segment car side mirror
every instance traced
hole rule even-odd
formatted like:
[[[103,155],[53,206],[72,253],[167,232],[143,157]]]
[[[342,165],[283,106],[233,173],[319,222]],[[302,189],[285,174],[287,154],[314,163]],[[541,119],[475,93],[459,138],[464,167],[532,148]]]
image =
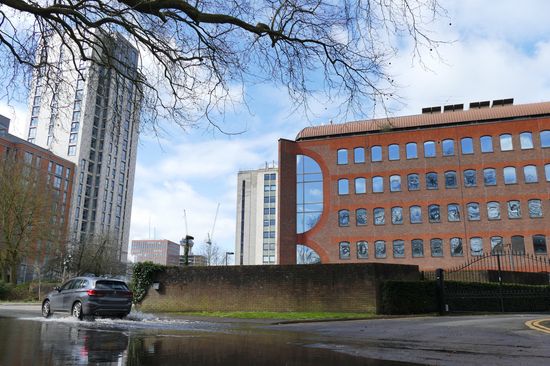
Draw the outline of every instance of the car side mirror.
[[[55,286],[54,289],[55,290],[59,292],[60,292],[60,287],[59,286]]]

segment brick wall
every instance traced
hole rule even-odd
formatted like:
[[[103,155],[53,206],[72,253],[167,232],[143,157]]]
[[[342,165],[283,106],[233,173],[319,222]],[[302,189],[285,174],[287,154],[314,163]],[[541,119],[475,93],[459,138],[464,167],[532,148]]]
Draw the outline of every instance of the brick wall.
[[[169,268],[155,279],[161,284],[158,291],[151,289],[140,306],[140,310],[158,312],[193,311],[298,311],[371,312],[376,311],[378,303],[378,290],[380,281],[389,279],[416,280],[420,278],[417,266],[377,264],[354,264],[255,266],[245,266]]]

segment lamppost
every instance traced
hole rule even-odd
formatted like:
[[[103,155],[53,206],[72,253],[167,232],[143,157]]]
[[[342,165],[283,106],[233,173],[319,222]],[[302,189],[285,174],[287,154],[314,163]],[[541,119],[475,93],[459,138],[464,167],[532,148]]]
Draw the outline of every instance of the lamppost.
[[[190,248],[192,248],[194,243],[194,237],[186,234],[185,238],[180,241],[180,245],[184,247],[184,265],[187,266],[189,265],[189,259],[188,259]]]
[[[234,252],[226,252],[225,255],[225,264],[227,267],[228,263],[228,256],[230,255],[234,255]]]

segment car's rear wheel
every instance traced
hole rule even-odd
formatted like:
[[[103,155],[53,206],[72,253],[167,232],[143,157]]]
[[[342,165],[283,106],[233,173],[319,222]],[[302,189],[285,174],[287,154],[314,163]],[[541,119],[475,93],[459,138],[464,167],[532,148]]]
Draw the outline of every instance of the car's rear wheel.
[[[49,300],[45,300],[42,305],[42,316],[45,318],[49,318],[51,315],[52,314],[51,309],[50,302]]]
[[[77,318],[78,320],[82,320],[83,318],[82,304],[80,301],[76,301],[73,305],[72,307],[72,311],[71,312],[73,317]]]

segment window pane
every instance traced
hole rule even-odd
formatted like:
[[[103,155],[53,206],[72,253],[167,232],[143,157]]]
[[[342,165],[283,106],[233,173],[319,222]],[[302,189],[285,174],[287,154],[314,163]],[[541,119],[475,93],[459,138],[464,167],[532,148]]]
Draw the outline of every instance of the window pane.
[[[415,190],[419,190],[420,188],[419,175],[417,174],[409,174],[407,178],[408,182],[408,188],[410,191]],[[550,163],[549,165],[548,171],[550,175]]]
[[[521,216],[521,214],[520,201],[514,200],[512,201],[508,201],[507,206],[508,204],[508,217],[512,219],[513,218],[520,218]]]
[[[355,181],[355,193],[358,194],[362,194],[366,193],[366,178],[356,178]]]
[[[532,139],[532,134],[529,132],[525,132],[520,134],[520,141],[521,149],[533,149],[534,147]]]
[[[533,241],[534,253],[537,254],[547,254],[547,250],[546,239],[544,235],[534,235],[533,237]]]
[[[508,151],[513,150],[512,137],[510,134],[502,134],[504,135],[500,135],[500,147],[501,151]]]
[[[473,139],[468,137],[466,138],[461,139],[461,146],[462,154],[473,154]]]
[[[384,225],[385,223],[385,215],[384,208],[375,208],[374,211],[374,225]]]
[[[493,152],[493,146],[492,137],[490,136],[483,136],[480,138],[481,152],[485,153],[492,152]]]
[[[522,236],[512,236],[511,240],[513,253],[521,254],[525,254],[525,250],[524,237]]]
[[[424,142],[424,157],[434,157],[436,156],[436,152],[435,143],[434,141],[428,141]]]
[[[469,203],[467,204],[468,220],[473,221],[481,220],[480,219],[480,213],[479,204],[474,202],[473,203]]]
[[[533,199],[528,201],[528,205],[529,215],[532,218],[538,218],[543,216],[542,205],[542,201],[538,199]]]
[[[340,241],[339,246],[340,259],[349,259],[350,257],[350,246],[349,242],[341,242]]]
[[[367,210],[363,208],[361,208],[356,210],[356,225],[360,226],[365,225],[367,225]]]
[[[367,241],[358,241],[357,244],[357,258],[360,259],[368,259],[368,245]]]
[[[457,179],[456,172],[454,171],[447,171],[449,172],[445,172],[445,184],[446,188],[453,188],[457,187]]]
[[[382,161],[382,150],[381,146],[373,146],[371,149],[371,161],[373,162]]]
[[[422,221],[422,217],[421,210],[420,206],[411,206],[410,209],[410,222],[413,223],[421,223]]]
[[[393,207],[391,212],[392,220],[392,224],[403,224],[403,212],[402,207]]]
[[[450,139],[447,139],[442,141],[442,152],[443,156],[450,156],[454,155],[454,140]]]
[[[405,257],[405,248],[404,241],[402,240],[394,240],[393,243],[393,256],[396,258],[401,258]]]
[[[491,220],[497,220],[501,218],[500,213],[500,203],[498,202],[488,202],[487,205],[487,211],[488,219]]]
[[[338,214],[339,224],[339,226],[349,226],[349,211],[347,210],[340,210]]]
[[[483,255],[483,248],[482,239],[478,237],[475,237],[470,239],[470,243],[471,255],[474,256],[479,256]]]
[[[447,208],[448,208],[448,221],[452,222],[459,221],[460,221],[460,212],[458,204],[449,204]]]
[[[538,182],[538,178],[537,173],[536,166],[532,165],[529,165],[524,167],[524,177],[525,183],[534,183]]]
[[[550,181],[550,164],[546,164],[545,167],[545,175],[546,181]]]
[[[504,179],[504,183],[507,184],[513,184],[517,183],[516,172],[516,171],[515,167],[505,167],[503,170]]]
[[[440,222],[440,206],[438,205],[430,205],[428,209],[429,220],[431,223],[435,223]]]
[[[443,256],[443,244],[441,239],[431,239],[430,241],[431,253],[432,257],[439,257]]]
[[[491,253],[493,254],[498,253],[502,253],[504,249],[503,240],[504,239],[500,236],[494,236],[490,238],[491,249]]]
[[[365,149],[362,147],[358,147],[354,149],[354,162],[357,163],[364,163],[365,161]]]
[[[550,130],[545,130],[547,131],[541,131],[540,135],[541,147],[545,148],[546,147],[550,147]]]
[[[374,193],[378,193],[383,192],[383,178],[378,176],[372,178],[372,189]]]
[[[456,237],[450,239],[450,246],[451,256],[463,256],[463,249],[462,242],[461,238]]]
[[[386,258],[386,245],[384,241],[376,241],[375,244],[375,257],[378,258]]]
[[[464,186],[467,187],[473,187],[477,185],[477,180],[476,171],[471,169],[464,171]]]
[[[423,245],[423,240],[419,239],[413,239],[411,243],[412,247],[412,256],[415,257],[422,257],[424,256]]]
[[[399,175],[395,175],[390,177],[390,191],[394,192],[399,191],[401,191],[401,178]]]
[[[345,149],[339,149],[337,152],[337,164],[347,164],[348,162],[348,151]]]
[[[388,152],[389,160],[399,160],[400,158],[400,152],[399,145],[395,144],[393,144],[388,146]]]
[[[496,170],[492,168],[486,168],[488,169],[484,169],[484,184],[487,186],[492,185],[496,185],[497,183],[496,174]]]
[[[415,143],[408,143],[406,146],[406,155],[407,159],[413,159],[418,157],[417,152],[417,144]]]
[[[426,188],[429,189],[437,189],[438,187],[438,182],[437,173],[431,172],[426,174]]]
[[[338,182],[338,194],[341,195],[345,195],[349,194],[349,184],[348,179],[340,179]]]

